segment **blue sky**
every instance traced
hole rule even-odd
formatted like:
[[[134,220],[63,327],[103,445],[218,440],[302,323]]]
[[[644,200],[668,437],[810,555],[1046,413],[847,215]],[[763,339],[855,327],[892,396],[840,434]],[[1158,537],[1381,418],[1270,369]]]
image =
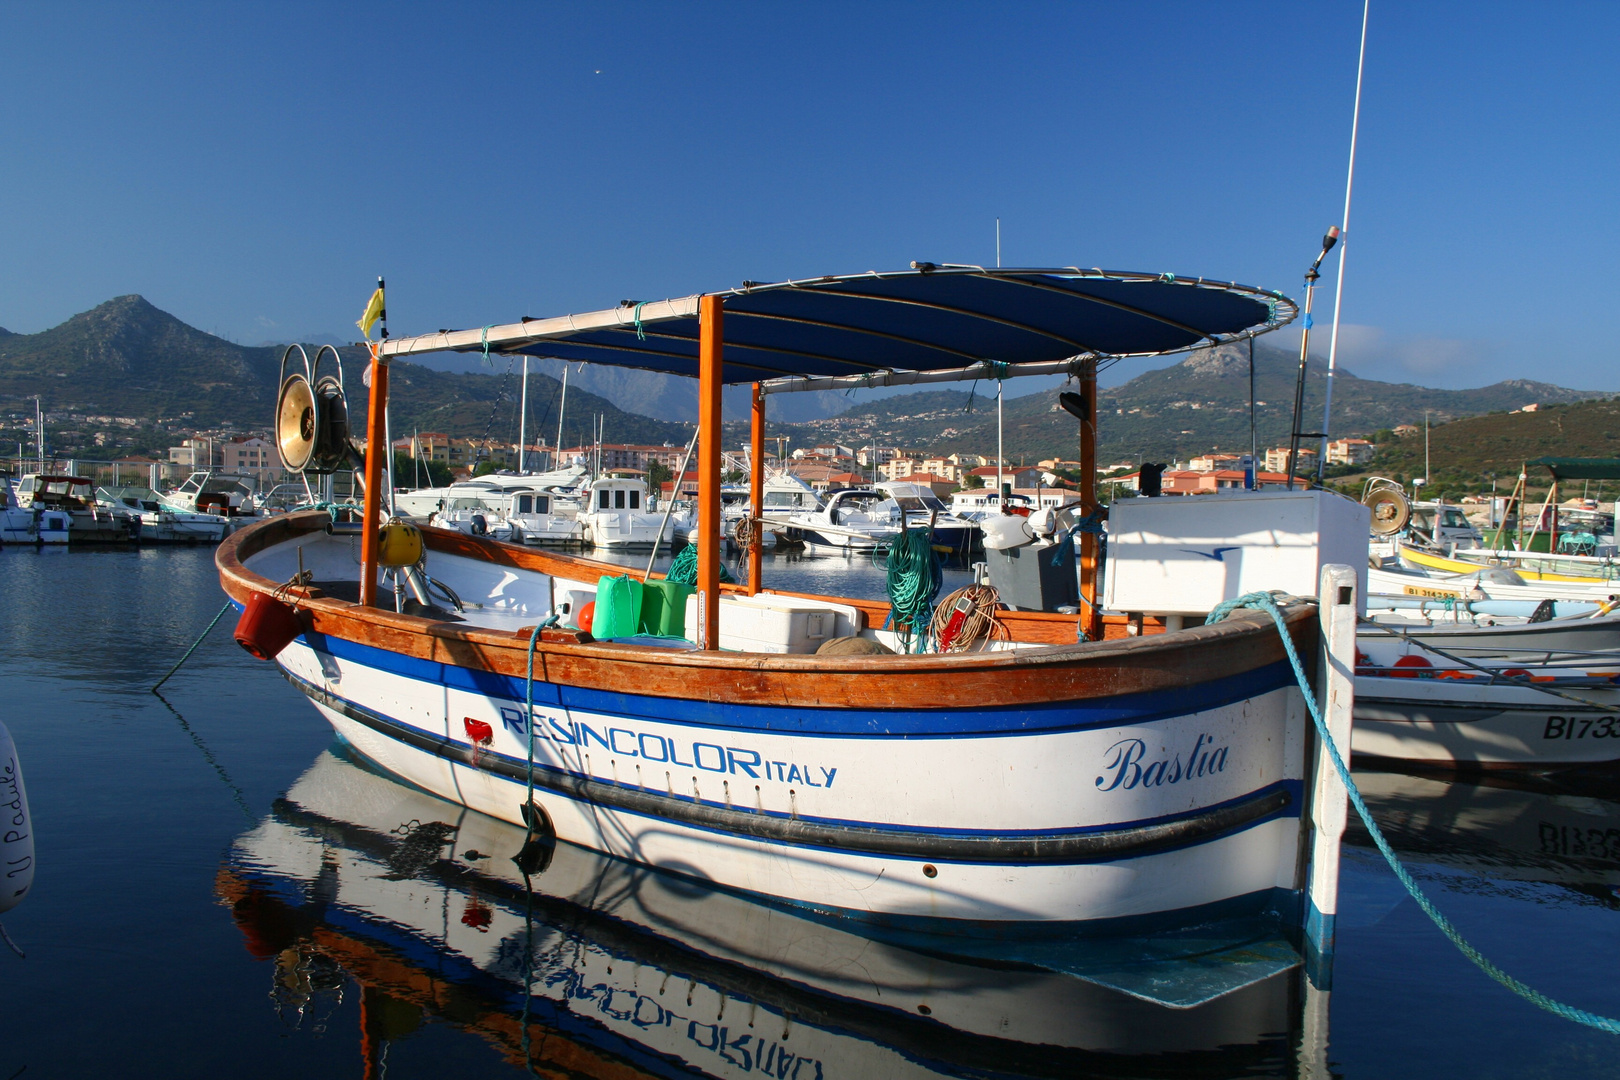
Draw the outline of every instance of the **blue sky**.
[[[1300,275],[1342,210],[1360,3],[639,5],[443,4],[27,4],[0,2],[0,326],[33,333],[117,294],[137,292],[192,324],[250,344],[295,334],[344,332],[383,272],[395,334],[547,315],[781,277],[902,267],[911,259],[994,262],[994,218],[1001,216],[1006,265],[1082,265],[1224,277],[1300,295]],[[1342,362],[1361,375],[1459,387],[1524,376],[1585,388],[1617,388],[1605,235],[1617,216],[1620,5],[1413,4],[1374,0],[1346,284]],[[1318,296],[1321,327],[1332,312],[1332,272]]]

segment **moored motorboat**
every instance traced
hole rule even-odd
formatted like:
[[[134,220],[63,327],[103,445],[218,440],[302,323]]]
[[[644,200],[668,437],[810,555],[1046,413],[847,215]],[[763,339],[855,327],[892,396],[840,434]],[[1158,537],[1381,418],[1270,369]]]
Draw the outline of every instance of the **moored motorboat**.
[[[1110,354],[1152,354],[1262,332],[1294,312],[1283,297],[1197,279],[1075,271],[928,270],[816,280],[381,343],[372,378],[371,424],[380,426],[390,356],[474,345],[667,369],[700,371],[702,419],[696,596],[684,626],[666,609],[656,640],[637,633],[636,595],[680,596],[648,574],[428,528],[417,543],[380,519],[380,491],[368,483],[359,569],[347,536],[324,514],[288,515],[232,536],[216,555],[224,588],[246,608],[237,638],[277,662],[358,752],[413,783],[536,833],[819,912],[950,933],[1057,932],[1198,919],[1242,910],[1305,913],[1302,806],[1316,782],[1298,684],[1278,624],[1313,664],[1320,640],[1316,604],[1285,599],[1279,624],[1257,611],[1170,633],[1151,617],[1099,614],[1096,534],[1080,535],[1080,613],[998,612],[1002,632],[972,651],[922,655],[807,653],[835,625],[870,647],[924,637],[925,626],[881,628],[888,606],[836,597],[763,597],[758,543],[750,544],[746,587],[719,586],[720,386],[779,374],[780,389],[815,387],[823,378],[869,380],[872,342],[893,350],[895,337],[872,322],[951,299],[952,317],[907,324],[911,376],[1075,372],[1094,397],[1096,353],[1073,354],[1074,340],[1107,341]],[[377,572],[383,563],[414,588],[423,566],[460,601],[454,613],[421,598],[411,611],[378,608]],[[1312,593],[1325,551],[1300,543],[1274,586]],[[1333,569],[1326,602],[1340,613],[1358,594],[1354,570]],[[1016,362],[1010,370],[962,362],[963,334]],[[1328,493],[1299,493],[1303,512],[1330,516],[1361,507]],[[762,461],[764,383],[756,389],[753,461]],[[1160,566],[1167,550],[1144,542],[1132,557]],[[603,641],[576,627],[593,606],[592,630],[620,627]],[[1231,577],[1208,576],[1209,613]],[[800,336],[808,320],[823,337],[810,352]],[[1185,500],[1181,513],[1199,515],[1218,501]],[[1248,581],[1265,577],[1258,551]],[[724,639],[760,643],[724,652]]]
[[[597,548],[641,550],[671,544],[675,534],[664,513],[651,510],[645,482],[637,478],[600,477],[590,483],[578,516],[585,542]]]
[[[98,507],[90,478],[61,475],[27,474],[20,479],[15,489],[19,507],[40,511],[39,535],[58,530],[50,528],[65,515],[68,544],[99,543],[130,543],[139,539],[142,525],[141,517],[121,507]]]
[[[869,552],[893,540],[902,531],[896,516],[891,516],[887,509],[879,509],[887,501],[882,493],[874,489],[844,489],[832,493],[821,507],[788,515],[786,522],[788,535],[804,544],[808,550],[832,553],[854,553]]]
[[[124,510],[137,516],[141,523],[140,538],[143,543],[216,543],[223,538],[230,526],[229,520],[220,514],[190,513],[163,506],[157,493],[141,485],[97,489],[98,501],[105,507]]]

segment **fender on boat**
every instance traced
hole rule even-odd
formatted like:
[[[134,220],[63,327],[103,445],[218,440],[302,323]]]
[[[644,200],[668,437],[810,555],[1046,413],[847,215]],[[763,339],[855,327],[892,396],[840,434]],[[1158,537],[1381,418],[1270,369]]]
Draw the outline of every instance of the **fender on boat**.
[[[34,843],[25,787],[15,746],[5,724],[0,721],[0,914],[18,905],[31,887],[34,874]]]
[[[302,631],[297,612],[291,604],[266,593],[254,593],[247,601],[234,633],[235,640],[247,651],[260,660],[271,660],[287,647]]]

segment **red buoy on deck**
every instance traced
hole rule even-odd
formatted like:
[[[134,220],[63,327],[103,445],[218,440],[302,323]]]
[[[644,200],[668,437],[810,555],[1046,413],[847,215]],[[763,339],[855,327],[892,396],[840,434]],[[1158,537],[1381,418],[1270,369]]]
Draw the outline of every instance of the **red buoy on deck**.
[[[244,649],[257,658],[264,660],[273,659],[303,631],[293,605],[266,594],[255,592],[249,597],[234,633],[235,639]]]
[[[1433,668],[1432,664],[1427,658],[1414,654],[1403,656],[1395,660],[1393,666],[1395,670],[1388,673],[1393,677],[1413,678],[1427,672]]]

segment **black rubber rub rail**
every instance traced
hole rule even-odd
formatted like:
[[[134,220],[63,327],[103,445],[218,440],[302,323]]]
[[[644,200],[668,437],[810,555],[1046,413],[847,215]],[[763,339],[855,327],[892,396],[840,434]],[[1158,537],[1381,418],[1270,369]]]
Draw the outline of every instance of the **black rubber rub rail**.
[[[1290,792],[1280,789],[1260,793],[1248,799],[1151,825],[1081,833],[1004,837],[982,834],[923,833],[817,821],[714,805],[691,798],[575,775],[537,764],[534,776],[535,788],[594,805],[768,841],[914,859],[966,863],[1073,864],[1122,859],[1191,845],[1236,831],[1279,813],[1292,803]],[[287,671],[287,679],[314,701],[403,744],[461,764],[469,764],[469,747],[407,726],[341,698]],[[526,763],[486,753],[478,758],[478,768],[519,782],[526,782]]]

